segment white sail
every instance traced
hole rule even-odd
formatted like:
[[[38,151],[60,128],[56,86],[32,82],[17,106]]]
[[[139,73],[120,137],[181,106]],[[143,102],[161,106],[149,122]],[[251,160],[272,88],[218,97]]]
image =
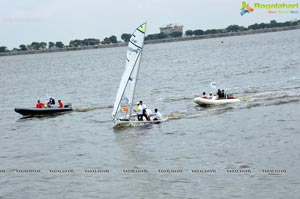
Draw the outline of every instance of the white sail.
[[[119,87],[114,105],[114,109],[111,116],[115,119],[130,119],[132,107],[134,104],[133,99],[134,101],[134,94],[138,76],[139,66],[141,58],[144,41],[146,27],[146,23],[144,23],[135,30],[130,39],[128,46],[127,52],[126,65]]]

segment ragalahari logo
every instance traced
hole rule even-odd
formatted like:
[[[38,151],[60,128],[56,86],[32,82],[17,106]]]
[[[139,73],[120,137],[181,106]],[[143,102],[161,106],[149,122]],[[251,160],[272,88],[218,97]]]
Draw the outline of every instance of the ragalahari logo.
[[[244,0],[242,3],[241,14],[240,12],[241,16],[242,16],[247,13],[252,12],[255,10],[251,7],[250,7],[249,3],[248,5]]]

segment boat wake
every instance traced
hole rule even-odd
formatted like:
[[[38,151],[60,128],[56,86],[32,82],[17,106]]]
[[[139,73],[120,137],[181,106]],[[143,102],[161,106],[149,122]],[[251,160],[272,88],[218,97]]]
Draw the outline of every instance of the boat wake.
[[[300,95],[299,93],[283,92],[266,92],[264,93],[260,93],[251,97],[253,100],[254,101],[271,101],[282,100],[286,102],[290,101],[293,102],[298,99],[299,99]]]
[[[296,93],[286,92],[266,92],[262,93],[259,93],[249,97],[244,98],[244,100],[242,97],[241,101],[248,102],[246,106],[247,107],[240,107],[243,108],[251,108],[263,106],[270,106],[287,104],[292,103],[297,103],[300,101],[299,96],[300,98],[300,94]]]
[[[178,101],[187,100],[191,100],[195,97],[191,97],[179,96],[176,97],[176,96],[172,97],[162,98],[158,99],[161,101],[171,102]]]
[[[165,115],[164,114],[164,118],[166,118],[168,120],[175,120],[184,118],[188,116],[187,112],[180,112],[176,111],[178,112],[173,112],[169,114]]]
[[[90,105],[92,106],[81,107],[77,107],[73,108],[73,111],[76,112],[86,112],[95,110],[100,109],[110,109],[114,107],[111,105]]]
[[[246,93],[258,93],[258,89],[254,87],[250,87],[248,88],[243,92]]]
[[[251,102],[255,101],[255,99],[251,97],[242,97],[240,98],[239,98],[241,102]]]

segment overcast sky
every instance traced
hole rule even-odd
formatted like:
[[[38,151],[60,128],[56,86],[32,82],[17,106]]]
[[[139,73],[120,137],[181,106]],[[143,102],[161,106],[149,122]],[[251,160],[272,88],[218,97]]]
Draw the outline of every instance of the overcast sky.
[[[201,29],[224,28],[230,25],[235,24],[245,26],[255,23],[268,22],[273,19],[280,21],[286,21],[300,18],[300,12],[297,14],[268,14],[266,10],[254,10],[254,12],[240,16],[241,0],[0,0],[0,46],[6,46],[10,49],[17,47],[21,44],[29,44],[34,41],[56,42],[61,41],[65,44],[74,39],[97,38],[101,40],[112,35],[116,35],[119,41],[122,33],[131,33],[137,26],[146,21],[147,23],[147,34],[159,33],[159,26],[164,26],[170,23],[175,23],[184,25],[184,31],[189,30]],[[247,0],[246,2],[252,5],[256,2],[261,3],[298,3],[300,0]]]

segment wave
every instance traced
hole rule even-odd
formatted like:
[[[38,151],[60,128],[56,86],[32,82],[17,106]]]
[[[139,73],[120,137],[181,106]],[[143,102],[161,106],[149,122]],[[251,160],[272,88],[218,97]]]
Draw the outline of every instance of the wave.
[[[234,76],[245,75],[253,73],[254,73],[256,72],[252,70],[249,70],[240,72],[234,74]]]
[[[242,109],[245,108],[252,108],[262,106],[270,106],[287,104],[292,103],[298,103],[300,100],[299,98],[300,94],[296,93],[280,93],[275,94],[271,92],[265,92],[267,93],[262,93],[258,95],[251,97],[247,97],[239,99],[243,102],[251,102],[247,104],[246,107],[241,107]],[[250,103],[253,102],[255,103]]]
[[[248,109],[258,107],[263,105],[264,104],[256,103],[252,103],[254,104],[249,104],[245,107],[243,107]],[[243,109],[242,107],[241,109]]]
[[[258,91],[258,89],[254,87],[250,87],[248,88],[243,92],[246,93],[257,93]]]
[[[164,114],[164,118],[166,118],[168,120],[174,120],[181,119],[187,117],[187,113],[185,112],[172,112],[172,113],[165,115]]]
[[[209,114],[222,114],[229,111],[235,110],[235,108],[231,106],[226,106],[225,108],[217,109],[213,111],[214,112]]]
[[[296,103],[300,101],[300,99],[291,99],[287,100],[283,100],[277,101],[273,103],[267,104],[267,106],[276,105],[280,105],[292,103]]]
[[[73,111],[78,112],[86,112],[98,109],[104,109],[113,108],[113,106],[111,105],[91,105],[93,106],[83,107],[77,107],[73,108]]]
[[[255,101],[255,98],[249,97],[242,97],[240,98],[239,98],[241,102],[251,102]]]
[[[266,93],[261,93],[252,97],[254,98],[252,99],[257,100],[270,100],[268,101],[273,100],[281,99],[292,98],[296,98],[300,97],[300,94],[298,93],[284,93],[268,92],[264,92]]]
[[[207,116],[207,112],[209,112],[209,115],[215,115],[222,114],[229,111],[235,110],[236,108],[229,106],[220,108],[220,106],[216,108],[215,106],[211,107],[205,107],[201,108],[201,112],[200,110],[195,111],[197,112],[187,111],[178,111],[174,112],[164,115],[164,117],[168,120],[173,120],[186,119],[190,119],[202,117],[206,117]]]
[[[194,99],[194,97],[179,96],[177,97],[170,97],[157,99],[160,101],[172,102],[175,101],[190,100]]]

